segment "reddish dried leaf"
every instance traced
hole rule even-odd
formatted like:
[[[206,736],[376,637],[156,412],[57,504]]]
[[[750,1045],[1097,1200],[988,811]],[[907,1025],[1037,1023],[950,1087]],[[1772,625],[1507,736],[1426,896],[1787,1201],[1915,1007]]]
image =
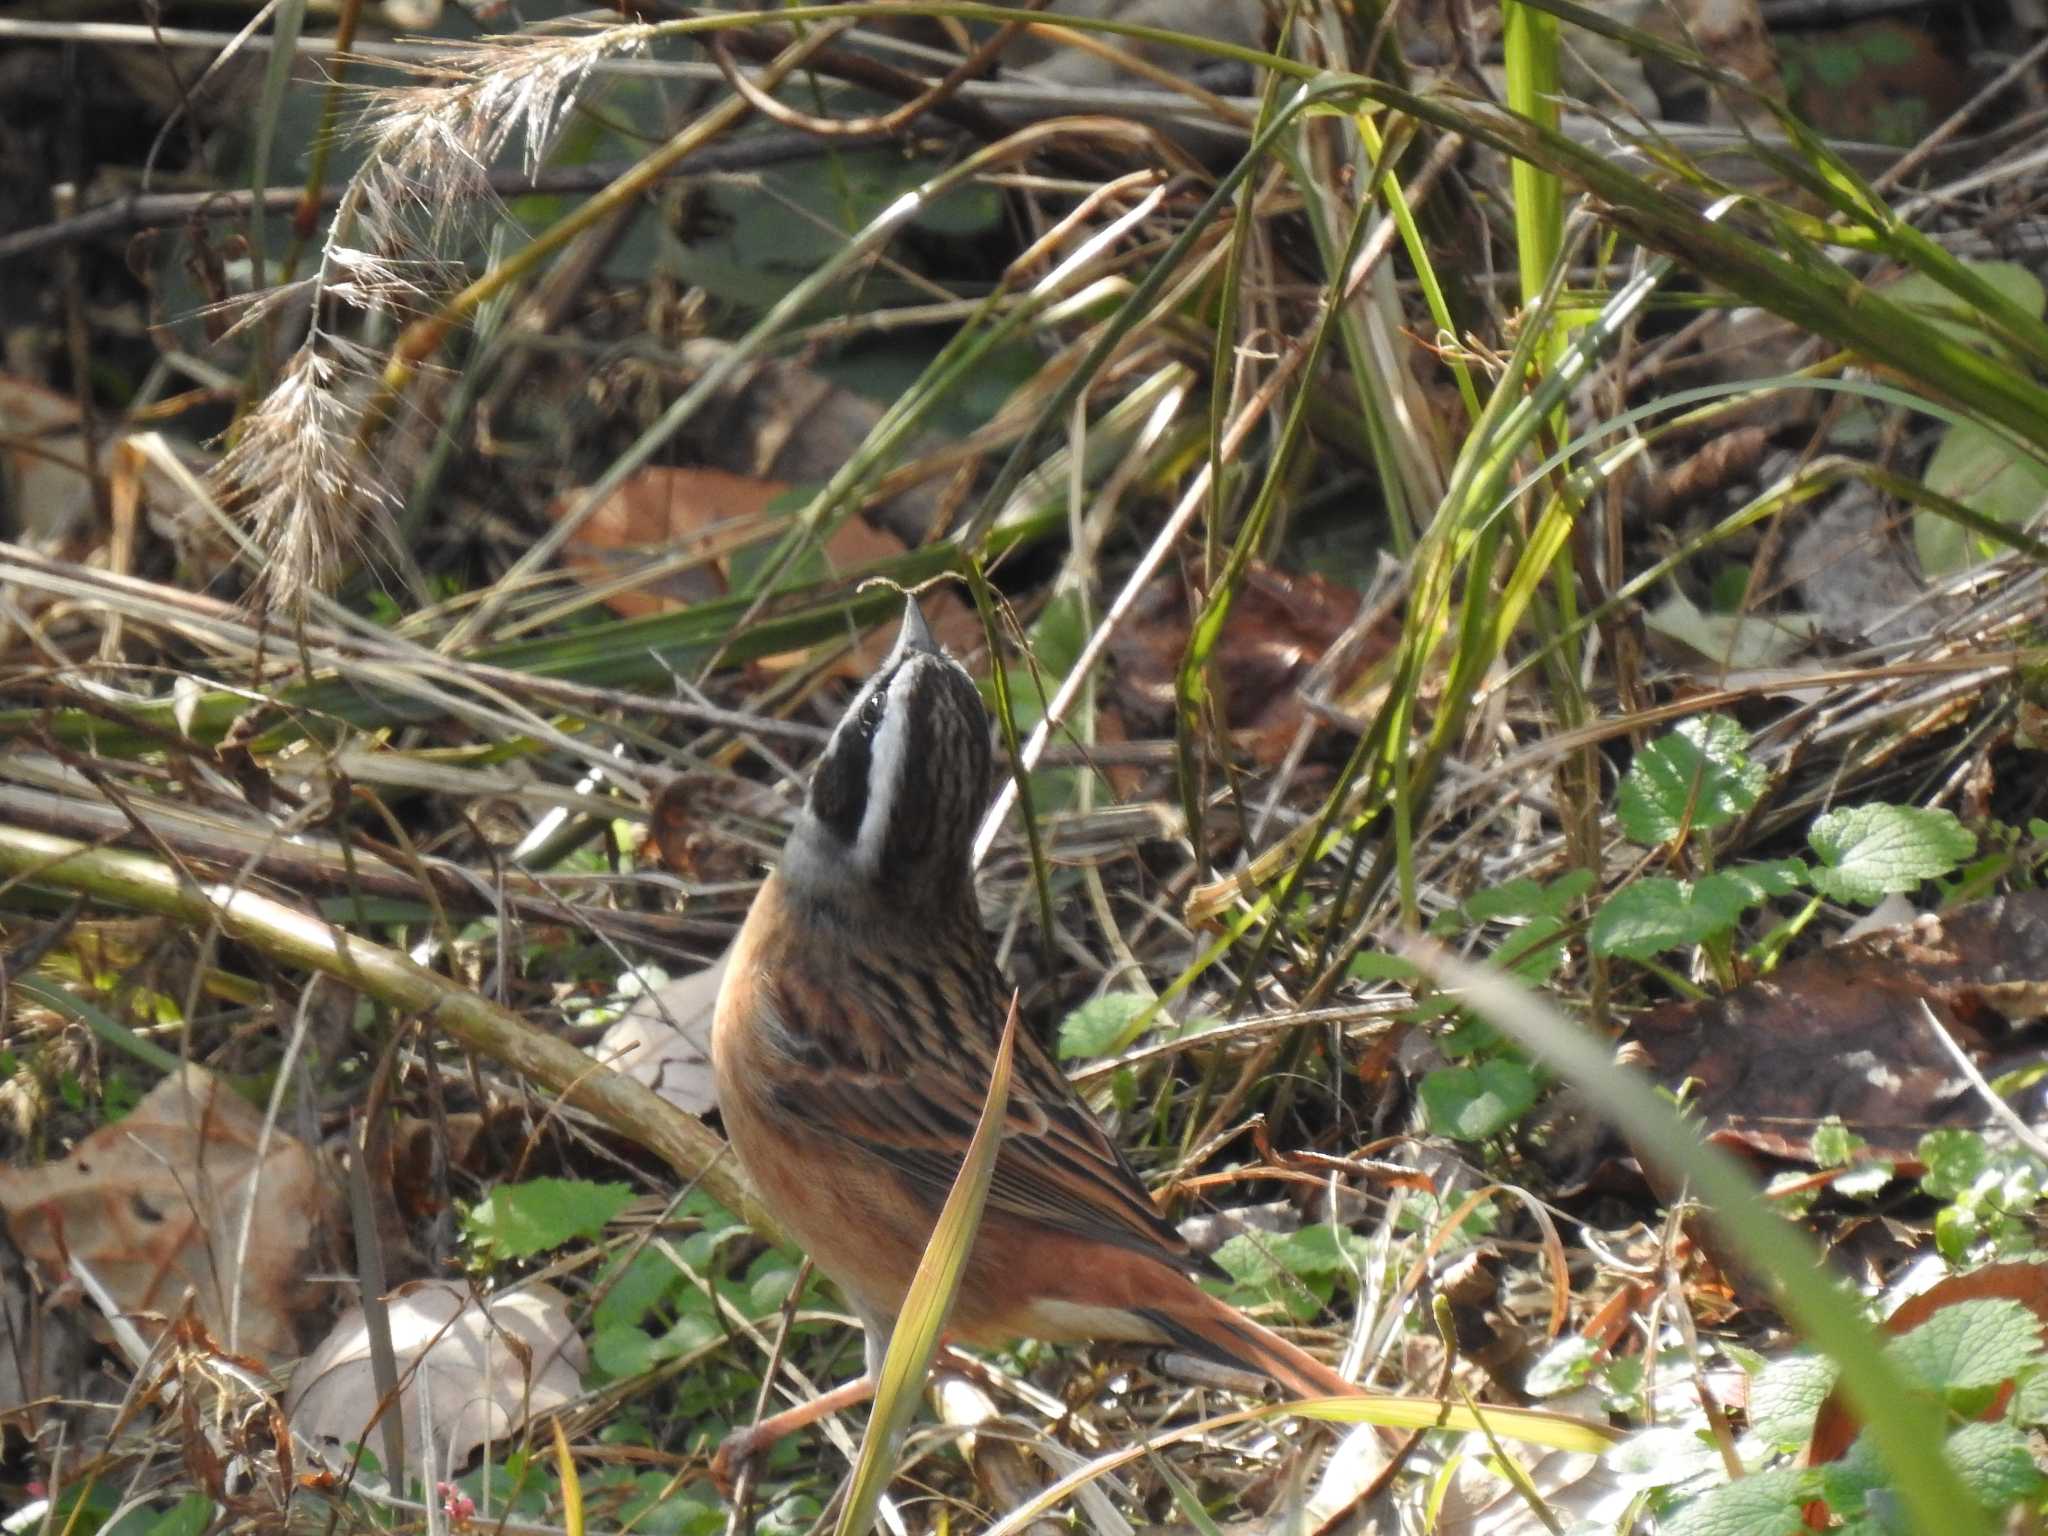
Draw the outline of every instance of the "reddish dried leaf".
[[[1778,90],[1778,63],[1756,0],[1681,0],[1672,8],[1686,36],[1705,58],[1723,69],[1773,94]]]
[[[1904,1301],[1879,1327],[1887,1337],[1898,1337],[1910,1332],[1942,1310],[1966,1301],[1993,1299],[2018,1301],[2048,1325],[2048,1265],[2019,1262],[1990,1265],[1941,1280],[1927,1291]],[[1853,1442],[1861,1426],[1837,1389],[1821,1404],[1805,1455],[1806,1465],[1817,1465],[1840,1458]],[[2013,1386],[2009,1380],[1981,1417],[1987,1422],[2000,1417]]]
[[[606,605],[628,619],[672,610],[726,594],[731,554],[786,531],[788,521],[768,515],[772,504],[791,489],[787,481],[700,467],[651,467],[638,472],[593,511],[565,546],[564,564],[589,586],[602,586],[645,562],[650,552],[692,559],[688,567],[605,596]],[[828,566],[842,574],[871,566],[905,552],[901,540],[856,515],[843,518],[823,545]],[[924,598],[926,617],[938,639],[959,653],[976,648],[983,637],[972,612],[955,593],[942,589]],[[870,635],[840,669],[847,675],[866,675],[894,638],[891,630]],[[549,503],[546,515],[557,521],[580,503],[582,491],[571,491]]]
[[[1298,684],[1358,618],[1360,595],[1315,574],[1292,574],[1254,564],[1232,608],[1211,661],[1211,683],[1233,739],[1264,765],[1279,763],[1305,715]],[[1154,730],[1169,729],[1175,706],[1175,681],[1186,653],[1196,605],[1175,578],[1162,578],[1141,594],[1133,614],[1112,640],[1117,697],[1126,720]],[[1391,630],[1363,649],[1339,684],[1355,679],[1390,644]]]
[[[393,1126],[385,1149],[387,1160],[383,1175],[401,1217],[409,1223],[429,1218],[445,1210],[448,1191],[447,1172],[458,1171],[486,1181],[518,1163],[532,1131],[522,1104],[495,1105],[487,1112],[452,1112],[435,1120],[402,1115]]]
[[[653,467],[637,472],[591,513],[564,547],[564,564],[588,585],[599,586],[658,551],[672,557],[695,556],[700,563],[606,597],[607,606],[627,619],[664,612],[725,593],[725,558],[732,550],[763,537],[767,507],[790,488],[784,483],[714,469]],[[551,521],[559,520],[582,501],[579,489],[557,498],[546,509]]]
[[[759,859],[752,839],[733,836],[732,822],[754,820],[775,824],[788,816],[788,804],[765,786],[727,772],[689,769],[670,778],[655,795],[650,811],[647,836],[639,851],[641,858],[657,858],[664,867],[690,881],[707,884],[745,881],[757,871]]]
[[[1829,137],[1904,146],[1915,142],[1969,99],[1975,87],[1967,67],[1948,55],[1934,33],[1899,20],[1883,19],[1803,34],[1786,33],[1780,40],[1788,77],[1795,83],[1791,105],[1811,127]]]
[[[87,1265],[124,1313],[177,1314],[189,1291],[208,1330],[228,1348],[274,1360],[297,1352],[297,1326],[318,1295],[308,1283],[308,1253],[329,1215],[332,1187],[303,1143],[275,1128],[264,1138],[262,1115],[203,1069],[191,1066],[160,1084],[123,1120],[92,1133],[66,1156],[35,1169],[0,1169],[0,1207],[16,1245],[51,1280],[68,1280],[74,1263]],[[161,1331],[162,1322],[137,1318],[147,1338]]]

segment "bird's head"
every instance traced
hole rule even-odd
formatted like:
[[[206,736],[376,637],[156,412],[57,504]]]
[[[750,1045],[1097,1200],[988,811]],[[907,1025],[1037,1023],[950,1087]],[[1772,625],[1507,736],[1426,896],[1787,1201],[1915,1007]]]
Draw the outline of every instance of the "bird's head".
[[[989,797],[992,760],[988,715],[968,672],[939,648],[913,599],[907,603],[901,631],[892,651],[852,700],[816,766],[781,866],[785,882],[820,895],[865,890],[886,893],[900,906],[914,908],[957,901],[970,882],[969,843]]]

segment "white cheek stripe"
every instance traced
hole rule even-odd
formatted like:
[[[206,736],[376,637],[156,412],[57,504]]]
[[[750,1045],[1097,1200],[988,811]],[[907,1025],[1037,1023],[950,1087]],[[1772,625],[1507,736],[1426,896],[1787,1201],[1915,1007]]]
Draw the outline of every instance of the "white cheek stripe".
[[[871,746],[867,801],[855,846],[855,862],[862,872],[871,876],[879,870],[883,842],[904,775],[909,725],[909,696],[920,664],[915,658],[899,668],[889,685],[883,718]]]

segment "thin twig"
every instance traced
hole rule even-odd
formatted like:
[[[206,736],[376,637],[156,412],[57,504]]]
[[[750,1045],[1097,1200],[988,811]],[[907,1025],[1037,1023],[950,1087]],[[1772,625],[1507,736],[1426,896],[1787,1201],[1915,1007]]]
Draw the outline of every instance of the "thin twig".
[[[1923,998],[1918,1005],[1930,1032],[1962,1075],[1977,1091],[1996,1120],[2013,1134],[2024,1147],[2036,1157],[2048,1163],[2048,1144],[1991,1086],[1974,1063],[1941,1023]]]
[[[257,195],[245,189],[180,193],[137,193],[96,204],[70,217],[0,237],[0,261],[102,236],[197,219],[233,219],[245,216]],[[898,136],[876,134],[825,144],[807,134],[771,131],[730,142],[709,145],[685,157],[665,174],[672,179],[735,174],[842,150],[900,141]],[[489,173],[488,188],[499,196],[573,194],[601,189],[631,169],[636,162],[616,160],[534,170],[502,168]],[[307,194],[303,186],[273,186],[260,193],[265,213],[294,211]],[[323,207],[335,205],[349,184],[335,181],[320,188],[316,198]]]

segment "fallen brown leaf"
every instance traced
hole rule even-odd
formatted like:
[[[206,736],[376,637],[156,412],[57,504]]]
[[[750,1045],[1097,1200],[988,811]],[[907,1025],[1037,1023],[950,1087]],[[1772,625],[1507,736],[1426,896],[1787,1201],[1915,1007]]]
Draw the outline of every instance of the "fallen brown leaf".
[[[35,1169],[0,1169],[0,1205],[13,1241],[63,1297],[77,1294],[73,1268],[85,1264],[123,1313],[157,1314],[133,1319],[152,1340],[192,1293],[205,1326],[230,1349],[272,1360],[296,1354],[298,1329],[314,1305],[307,1258],[331,1211],[332,1186],[305,1145],[275,1127],[265,1136],[262,1115],[203,1068],[189,1066],[158,1085],[128,1116],[89,1135],[64,1156]]]
[[[424,1280],[401,1286],[386,1298],[400,1390],[394,1407],[404,1431],[408,1467],[421,1466],[423,1423],[431,1427],[435,1457],[429,1480],[443,1478],[488,1441],[503,1441],[532,1419],[578,1396],[586,1352],[569,1319],[567,1298],[542,1282],[482,1299],[450,1281]],[[284,1407],[295,1431],[310,1440],[342,1447],[358,1443],[377,1450],[380,1399],[371,1364],[368,1328],[361,1307],[352,1308],[296,1370]]]
[[[1212,685],[1233,740],[1261,764],[1277,765],[1288,749],[1306,713],[1299,684],[1358,618],[1361,596],[1316,574],[1294,574],[1255,564],[1231,610],[1211,662]],[[1125,720],[1138,734],[1170,731],[1175,707],[1175,682],[1187,649],[1196,603],[1177,578],[1163,577],[1141,594],[1129,621],[1118,630],[1110,648],[1116,664],[1115,698]],[[1356,678],[1392,641],[1391,629],[1356,658],[1339,685]]]
[[[1988,1122],[1985,1106],[1934,1035],[1922,1007],[1967,1051],[1991,1064],[2014,1029],[2041,1016],[2048,1005],[2048,892],[2034,891],[1982,902],[1877,933],[1789,963],[1768,978],[1710,1000],[1662,1005],[1635,1022],[1629,1034],[1657,1080],[1672,1088],[1690,1082],[1689,1104],[1713,1140],[1771,1157],[1809,1162],[1814,1131],[1832,1115],[1869,1143],[1874,1155],[1898,1158],[1913,1151],[1921,1134],[1938,1127],[1978,1127]]]
[[[692,556],[692,564],[605,596],[606,605],[623,617],[643,617],[726,594],[735,552],[782,534],[789,520],[770,514],[774,503],[792,488],[789,482],[707,467],[654,467],[640,470],[594,510],[564,547],[564,564],[589,586],[602,586],[645,561],[650,551]],[[903,553],[906,547],[896,536],[855,515],[842,518],[822,547],[828,567],[841,574],[862,570]],[[939,640],[960,654],[980,646],[982,631],[970,608],[954,592],[941,588],[922,598],[926,618]],[[839,669],[846,675],[866,675],[893,641],[893,629],[870,634]],[[546,513],[558,521],[582,500],[579,489],[555,498]],[[770,657],[761,664],[772,668],[787,661]]]

